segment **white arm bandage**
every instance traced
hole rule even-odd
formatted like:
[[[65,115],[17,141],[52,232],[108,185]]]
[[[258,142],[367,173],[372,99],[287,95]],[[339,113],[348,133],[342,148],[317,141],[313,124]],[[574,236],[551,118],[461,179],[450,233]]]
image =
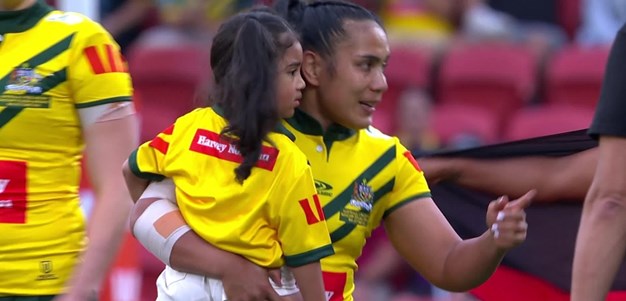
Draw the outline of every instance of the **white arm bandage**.
[[[160,182],[153,182],[145,190],[140,199],[151,198],[158,198],[158,200],[148,206],[135,223],[133,229],[133,233],[139,242],[149,251],[165,264],[170,265],[170,257],[173,247],[176,242],[182,235],[191,230],[184,220],[178,208],[175,204],[175,187],[173,183],[170,179],[166,179]]]
[[[295,278],[293,274],[288,267],[284,266],[280,268],[281,274],[281,280],[282,284],[279,288],[270,277],[270,282],[275,291],[281,296],[286,296],[294,294],[299,292],[299,288],[297,287]]]
[[[129,102],[122,102],[110,103],[84,108],[78,109],[78,115],[80,119],[82,129],[84,130],[90,126],[98,122],[104,122],[119,119],[135,114],[134,106],[132,102],[128,101]]]

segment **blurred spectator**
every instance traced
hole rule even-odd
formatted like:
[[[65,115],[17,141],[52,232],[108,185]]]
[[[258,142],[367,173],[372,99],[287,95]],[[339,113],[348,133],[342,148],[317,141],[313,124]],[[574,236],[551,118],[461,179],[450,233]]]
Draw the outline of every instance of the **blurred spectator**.
[[[426,152],[433,151],[439,147],[439,142],[437,136],[431,128],[432,101],[428,94],[421,90],[415,89],[409,89],[404,91],[398,99],[397,112],[397,132],[396,134],[404,146],[406,146],[415,156],[419,156]]]
[[[502,40],[525,44],[535,51],[539,57],[543,57],[551,51],[560,47],[567,42],[567,36],[565,32],[557,23],[556,0],[531,0],[521,1],[499,0],[465,0],[466,7],[462,25],[462,31],[465,38],[475,41],[490,40]]]
[[[102,24],[110,33],[118,43],[124,52],[140,34],[144,30],[157,21],[150,18],[150,14],[153,10],[153,0],[104,0],[99,2]]]
[[[464,133],[457,135],[451,139],[447,146],[448,149],[458,149],[456,150],[471,148],[480,146],[486,143],[480,139],[481,138],[474,134],[470,133]]]
[[[626,0],[582,0],[583,6],[581,10],[582,18],[582,23],[577,34],[576,41],[582,45],[588,46],[599,45],[607,45],[612,43],[618,31],[626,21]]]
[[[380,14],[382,17],[387,30],[389,39],[392,44],[413,44],[429,48],[440,49],[446,46],[454,34],[455,22],[456,16],[458,15],[459,1],[455,0],[385,0],[382,5]]]
[[[158,25],[147,30],[141,35],[137,41],[138,47],[159,47],[182,46],[192,46],[210,49],[211,39],[215,23],[220,21],[210,19],[216,16],[210,13],[211,6],[217,6],[221,9],[231,1],[189,0],[156,0],[155,2],[160,22]],[[132,1],[144,1],[142,0],[129,0]]]
[[[253,5],[260,1],[250,0],[223,0],[217,1],[203,0],[116,0],[110,1],[101,1],[101,7],[103,14],[103,24],[111,33],[115,37],[122,40],[124,34],[131,33],[139,29],[143,29],[142,25],[154,10],[158,17],[158,25],[151,27],[140,35],[137,41],[143,47],[161,47],[190,45],[209,48],[212,35],[224,19],[237,12]]]

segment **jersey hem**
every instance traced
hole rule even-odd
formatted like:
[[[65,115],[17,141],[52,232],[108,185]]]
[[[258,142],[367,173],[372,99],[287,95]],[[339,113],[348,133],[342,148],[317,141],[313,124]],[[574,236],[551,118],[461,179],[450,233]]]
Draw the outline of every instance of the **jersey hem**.
[[[137,150],[134,150],[130,155],[128,161],[131,172],[136,176],[140,178],[152,181],[159,181],[164,180],[165,176],[159,174],[144,172],[141,171],[137,163]]]
[[[129,96],[122,96],[120,97],[114,97],[100,100],[86,103],[79,103],[74,106],[78,109],[88,108],[90,107],[97,106],[110,103],[121,102],[132,101],[132,98]]]
[[[430,197],[432,196],[430,192],[427,192],[419,194],[409,197],[386,210],[383,215],[383,219],[384,219],[388,216],[394,211],[403,206],[411,202],[420,198]]]
[[[38,289],[37,294],[24,294],[26,293],[10,294],[0,293],[0,301],[20,301],[37,300],[39,301],[52,300],[58,295],[62,294],[62,291],[45,291],[43,292]]]
[[[323,258],[335,254],[332,244],[328,244],[319,248],[303,253],[296,255],[288,256],[284,255],[285,263],[286,265],[292,267],[297,267],[313,262],[318,261]]]

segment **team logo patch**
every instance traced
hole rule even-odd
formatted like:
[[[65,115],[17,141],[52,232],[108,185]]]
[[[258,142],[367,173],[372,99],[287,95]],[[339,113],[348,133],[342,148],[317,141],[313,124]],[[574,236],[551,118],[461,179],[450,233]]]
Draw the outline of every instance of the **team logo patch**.
[[[41,94],[43,90],[39,85],[39,83],[42,78],[42,76],[36,73],[34,69],[30,68],[26,65],[19,68],[15,68],[11,73],[9,79],[8,85],[5,86],[6,91],[14,92],[16,94]]]
[[[340,218],[342,221],[364,226],[366,226],[368,222],[370,214],[373,208],[374,193],[372,187],[368,185],[366,179],[362,179],[361,183],[355,182],[352,196],[349,202],[340,213]]]
[[[40,274],[37,278],[37,280],[46,280],[55,279],[59,278],[53,273],[53,265],[52,261],[51,261],[45,260],[47,261],[40,261],[39,265],[40,269]]]
[[[331,196],[331,198],[333,194],[332,191],[333,187],[329,184],[321,181],[319,180],[314,180],[316,189],[318,195]]]
[[[49,96],[42,95],[43,91],[41,84],[42,76],[36,73],[35,69],[29,67],[29,66],[25,64],[17,68],[16,68],[10,73],[7,84],[4,88],[6,92],[0,96],[0,106],[26,108],[49,108]]]
[[[243,158],[235,145],[231,141],[224,139],[217,133],[202,129],[198,129],[193,139],[189,149],[195,152],[215,157],[220,159],[238,163],[243,162]],[[272,171],[276,162],[278,156],[279,150],[275,148],[266,146],[262,146],[261,153],[255,166],[267,170]]]

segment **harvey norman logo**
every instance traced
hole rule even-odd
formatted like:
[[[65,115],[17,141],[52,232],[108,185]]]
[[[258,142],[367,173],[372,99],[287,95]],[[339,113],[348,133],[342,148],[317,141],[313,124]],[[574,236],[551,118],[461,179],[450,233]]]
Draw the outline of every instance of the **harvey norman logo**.
[[[224,139],[217,133],[203,129],[198,129],[191,144],[190,149],[192,151],[204,154],[225,160],[237,163],[240,163],[244,160],[241,154],[235,145]],[[279,150],[273,147],[263,146],[258,160],[255,166],[261,168],[271,171],[273,170]]]

